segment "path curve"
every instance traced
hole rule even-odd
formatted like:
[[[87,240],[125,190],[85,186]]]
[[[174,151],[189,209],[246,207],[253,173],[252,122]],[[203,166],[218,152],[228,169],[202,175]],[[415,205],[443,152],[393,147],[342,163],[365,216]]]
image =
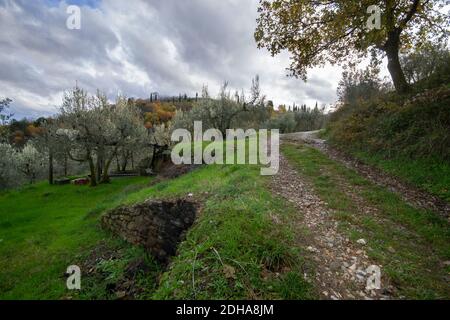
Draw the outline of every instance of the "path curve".
[[[299,132],[281,135],[281,139],[285,141],[300,142],[306,143],[320,150],[333,160],[337,161],[343,164],[348,168],[353,169],[358,172],[361,176],[378,185],[384,187],[400,196],[405,201],[415,207],[433,211],[437,213],[442,217],[450,221],[450,204],[435,196],[381,170],[372,166],[365,164],[351,156],[340,151],[328,145],[325,140],[317,138],[319,131],[310,131],[308,132]]]

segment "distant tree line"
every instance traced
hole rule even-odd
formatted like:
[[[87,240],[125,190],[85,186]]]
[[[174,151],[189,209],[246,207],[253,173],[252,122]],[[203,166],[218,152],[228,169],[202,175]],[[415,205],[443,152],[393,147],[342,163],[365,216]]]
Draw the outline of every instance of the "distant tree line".
[[[226,134],[226,129],[237,128],[258,128],[279,129],[283,133],[319,129],[323,127],[326,117],[323,107],[309,108],[305,105],[287,107],[282,105],[276,110],[272,101],[266,100],[266,96],[261,93],[259,76],[255,76],[251,83],[249,94],[229,90],[227,81],[223,84],[217,97],[211,97],[207,86],[203,86],[201,94],[192,99],[181,95],[177,101],[161,97],[156,93],[152,93],[149,99],[139,99],[119,97],[111,104],[102,92],[90,95],[78,86],[65,93],[62,104],[57,115],[50,118],[40,118],[34,121],[12,119],[9,110],[10,99],[2,100],[1,108],[2,114],[0,156],[0,188],[10,187],[25,182],[33,183],[47,176],[49,183],[53,183],[56,177],[63,177],[89,172],[91,186],[109,182],[110,171],[125,172],[129,169],[140,170],[144,167],[154,171],[158,162],[167,155],[171,147],[170,135],[174,128],[184,128],[193,130],[194,121],[199,120],[203,122],[203,129],[215,128]]]

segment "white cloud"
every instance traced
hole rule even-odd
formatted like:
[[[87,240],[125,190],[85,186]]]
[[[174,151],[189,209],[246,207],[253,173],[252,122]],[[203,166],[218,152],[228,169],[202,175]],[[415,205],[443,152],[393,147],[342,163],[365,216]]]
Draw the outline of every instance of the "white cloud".
[[[82,86],[93,92],[97,87],[113,97],[119,92],[130,96],[147,97],[149,92],[156,91],[166,95],[177,95],[185,92],[192,95],[201,90],[202,84],[208,84],[213,93],[225,79],[233,89],[249,88],[253,76],[259,73],[264,93],[277,104],[330,103],[334,101],[337,83],[340,77],[340,69],[328,66],[322,69],[311,70],[308,83],[287,77],[285,68],[290,64],[286,53],[272,58],[268,52],[257,49],[253,37],[256,16],[257,0],[246,1],[228,0],[215,1],[199,0],[182,1],[174,0],[111,0],[99,2],[97,7],[82,6],[82,30],[70,30],[66,28],[66,3],[62,2],[59,6],[48,6],[46,1],[0,0],[0,95],[11,97],[18,116],[47,114],[55,111],[53,106],[60,104],[63,91],[73,86],[76,80]]]

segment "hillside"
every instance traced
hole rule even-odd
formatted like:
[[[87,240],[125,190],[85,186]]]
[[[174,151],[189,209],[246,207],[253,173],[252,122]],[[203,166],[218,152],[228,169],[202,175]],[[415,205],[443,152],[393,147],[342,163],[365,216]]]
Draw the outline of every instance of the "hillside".
[[[273,177],[260,177],[258,166],[204,166],[175,179],[113,178],[111,184],[97,186],[94,193],[88,186],[49,186],[42,183],[1,195],[0,225],[1,235],[1,298],[6,299],[295,299],[413,298],[418,299],[448,298],[450,294],[444,280],[448,266],[449,224],[434,213],[413,207],[388,190],[374,185],[356,173],[301,142],[284,145],[280,174]],[[163,200],[185,199],[198,204],[197,218],[168,265],[158,262],[141,247],[129,244],[101,227],[102,216],[119,206],[130,206],[148,199]],[[81,291],[68,291],[65,287],[64,269],[73,264],[81,266],[83,272]],[[365,290],[366,268],[374,263],[382,268],[382,291]],[[328,275],[334,272],[344,285],[335,282]],[[338,226],[331,233],[330,224]],[[21,256],[14,254],[20,249]]]

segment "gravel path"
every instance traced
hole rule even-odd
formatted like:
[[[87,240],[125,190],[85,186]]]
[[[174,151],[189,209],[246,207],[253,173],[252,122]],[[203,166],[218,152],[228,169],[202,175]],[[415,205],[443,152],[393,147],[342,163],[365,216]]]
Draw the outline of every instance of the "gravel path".
[[[305,247],[311,261],[315,262],[314,274],[304,274],[307,280],[312,282],[319,289],[320,298],[337,300],[344,299],[391,299],[390,293],[392,289],[382,284],[388,281],[381,281],[381,289],[371,289],[367,287],[369,278],[372,274],[369,267],[373,268],[374,264],[369,259],[364,248],[365,244],[362,238],[355,243],[351,241],[344,235],[338,231],[338,222],[332,218],[332,214],[325,205],[314,193],[311,188],[298,174],[283,155],[280,155],[280,172],[272,178],[271,185],[272,191],[292,203],[299,211],[298,219],[292,222],[295,228],[307,228],[307,237],[298,236],[299,246]],[[374,266],[380,267],[382,275],[382,266]]]
[[[304,142],[320,150],[334,160],[342,163],[348,168],[354,169],[363,177],[376,184],[384,187],[397,194],[406,202],[415,207],[433,211],[450,221],[450,204],[431,194],[415,187],[372,166],[367,165],[327,145],[324,140],[316,138],[318,131],[312,131],[310,132],[301,132],[282,135],[281,139],[286,141],[299,142]]]

